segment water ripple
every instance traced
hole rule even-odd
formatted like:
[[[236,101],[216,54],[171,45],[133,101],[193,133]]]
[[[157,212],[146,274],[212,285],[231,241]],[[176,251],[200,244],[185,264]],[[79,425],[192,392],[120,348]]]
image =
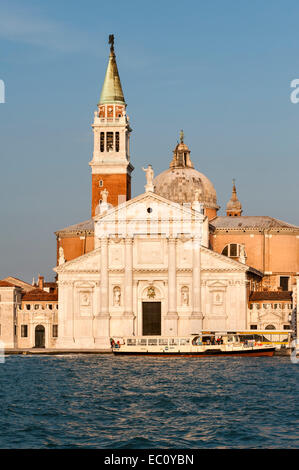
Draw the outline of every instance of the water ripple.
[[[291,363],[288,358],[209,358],[203,359],[169,358],[117,358],[105,355],[74,356],[59,357],[13,356],[7,358],[6,363],[0,366],[0,448],[180,448],[298,448],[298,366]]]

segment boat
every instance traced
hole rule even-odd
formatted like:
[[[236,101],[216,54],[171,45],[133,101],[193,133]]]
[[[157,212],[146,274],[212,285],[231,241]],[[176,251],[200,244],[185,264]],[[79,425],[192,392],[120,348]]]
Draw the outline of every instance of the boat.
[[[112,350],[115,355],[129,355],[170,356],[193,357],[230,356],[273,356],[275,351],[275,345],[264,344],[254,341],[242,340],[241,336],[237,334],[225,334],[209,333],[204,333],[196,334],[183,337],[146,336],[133,336],[121,338],[117,341],[112,338]]]

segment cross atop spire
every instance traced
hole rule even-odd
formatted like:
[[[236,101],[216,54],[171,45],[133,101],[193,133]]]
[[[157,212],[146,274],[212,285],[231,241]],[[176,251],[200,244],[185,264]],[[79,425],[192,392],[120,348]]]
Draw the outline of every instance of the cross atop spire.
[[[184,143],[184,133],[182,129],[180,132],[180,142],[183,143]]]
[[[109,35],[109,39],[108,43],[110,44],[110,51],[113,52],[114,52],[114,35],[112,34]]]

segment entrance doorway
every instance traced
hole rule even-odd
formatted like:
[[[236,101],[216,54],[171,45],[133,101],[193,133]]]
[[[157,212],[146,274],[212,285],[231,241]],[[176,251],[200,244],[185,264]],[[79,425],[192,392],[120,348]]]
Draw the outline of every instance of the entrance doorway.
[[[38,348],[45,348],[45,327],[42,325],[38,325],[35,329],[35,347]]]
[[[142,333],[144,336],[153,335],[151,336],[157,335],[161,335],[161,302],[142,302]]]

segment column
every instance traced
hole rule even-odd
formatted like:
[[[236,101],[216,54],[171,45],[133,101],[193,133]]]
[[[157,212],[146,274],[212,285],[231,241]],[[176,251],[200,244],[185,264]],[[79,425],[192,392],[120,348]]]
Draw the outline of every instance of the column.
[[[134,319],[133,306],[133,237],[128,237],[124,239],[125,251],[125,265],[124,288],[124,308],[123,331],[123,335],[128,336],[132,335],[134,331],[134,327],[133,323]]]
[[[101,315],[105,315],[109,313],[108,309],[109,309],[109,285],[108,262],[108,238],[104,237],[101,240],[101,288],[100,286],[101,294]]]
[[[162,330],[162,335],[170,335],[177,336],[178,332],[178,325],[177,302],[176,262],[176,239],[172,237],[169,237],[168,242],[168,311],[165,317],[164,326],[164,333]]]
[[[101,252],[101,262],[100,297],[100,314],[97,320],[96,343],[98,347],[105,348],[110,348],[110,325],[109,302],[109,252],[108,254],[109,246],[109,241],[107,237],[100,238]]]
[[[189,333],[196,333],[203,329],[203,317],[201,307],[201,267],[200,258],[201,252],[200,241],[201,241],[199,236],[194,236],[192,243],[193,265],[192,277],[193,291],[193,309],[191,317],[191,322],[190,326],[192,331]]]

